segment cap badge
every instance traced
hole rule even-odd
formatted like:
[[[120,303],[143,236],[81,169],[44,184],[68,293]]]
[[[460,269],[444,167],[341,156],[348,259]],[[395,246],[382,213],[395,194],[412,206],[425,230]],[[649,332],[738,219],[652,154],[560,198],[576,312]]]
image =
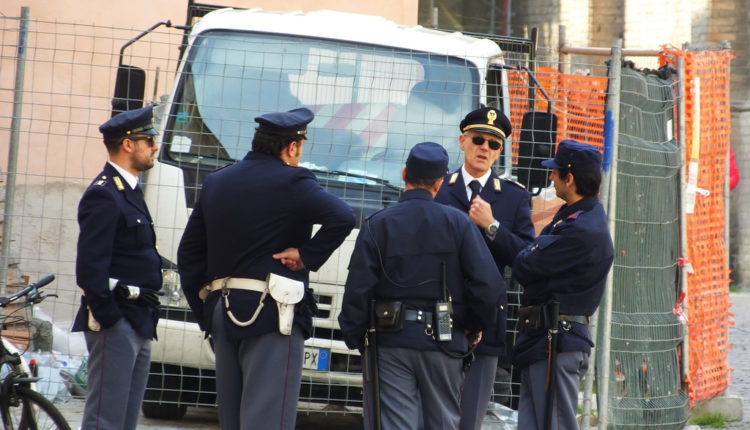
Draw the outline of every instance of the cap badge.
[[[495,121],[497,117],[497,113],[493,110],[489,110],[487,113],[488,125],[494,125],[494,121]]]

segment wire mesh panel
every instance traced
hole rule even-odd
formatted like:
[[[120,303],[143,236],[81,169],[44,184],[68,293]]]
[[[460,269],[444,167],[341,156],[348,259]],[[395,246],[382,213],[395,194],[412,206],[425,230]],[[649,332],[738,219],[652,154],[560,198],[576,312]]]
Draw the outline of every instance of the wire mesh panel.
[[[611,349],[604,359],[610,360],[610,368],[614,373],[610,378],[610,421],[614,428],[682,428],[688,417],[687,393],[682,388],[680,350],[684,333],[684,325],[672,311],[679,298],[678,257],[680,253],[679,190],[680,157],[674,134],[674,90],[672,81],[623,66],[621,82],[618,155],[617,164],[617,209],[615,229],[615,257],[613,275],[612,321],[610,329]]]

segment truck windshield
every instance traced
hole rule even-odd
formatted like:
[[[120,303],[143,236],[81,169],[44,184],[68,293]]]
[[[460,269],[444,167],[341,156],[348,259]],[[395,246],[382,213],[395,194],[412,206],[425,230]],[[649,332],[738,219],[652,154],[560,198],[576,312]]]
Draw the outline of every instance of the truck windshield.
[[[294,36],[226,31],[209,31],[198,37],[190,51],[166,126],[162,156],[162,161],[211,170],[244,157],[250,149],[256,125],[254,118],[260,114],[306,106],[316,114],[310,126],[300,165],[314,170],[318,176],[332,175],[345,182],[386,183],[396,187],[402,187],[401,171],[409,149],[416,143],[429,140],[443,144],[450,153],[451,169],[461,163],[458,145],[459,123],[464,114],[478,105],[479,77],[476,67],[464,59],[408,50]]]

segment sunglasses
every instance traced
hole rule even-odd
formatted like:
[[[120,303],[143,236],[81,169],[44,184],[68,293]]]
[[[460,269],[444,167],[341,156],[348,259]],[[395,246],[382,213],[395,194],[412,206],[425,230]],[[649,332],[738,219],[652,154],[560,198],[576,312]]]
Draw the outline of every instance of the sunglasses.
[[[132,141],[146,141],[149,147],[153,147],[155,145],[155,141],[153,136],[137,136],[135,137],[127,137]]]
[[[480,136],[473,136],[471,139],[473,144],[480,146],[486,141],[487,142],[490,149],[495,150],[499,150],[502,145],[502,143],[496,140],[492,140],[486,139]]]

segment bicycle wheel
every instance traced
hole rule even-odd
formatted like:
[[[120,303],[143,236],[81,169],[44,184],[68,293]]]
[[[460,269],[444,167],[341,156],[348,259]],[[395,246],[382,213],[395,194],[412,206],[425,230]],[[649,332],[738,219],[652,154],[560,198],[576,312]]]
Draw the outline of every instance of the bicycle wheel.
[[[18,406],[9,406],[7,411],[4,411],[3,416],[6,429],[33,430],[46,430],[50,429],[67,430],[71,429],[60,411],[48,400],[41,394],[28,387],[19,386],[15,388],[18,401]]]

